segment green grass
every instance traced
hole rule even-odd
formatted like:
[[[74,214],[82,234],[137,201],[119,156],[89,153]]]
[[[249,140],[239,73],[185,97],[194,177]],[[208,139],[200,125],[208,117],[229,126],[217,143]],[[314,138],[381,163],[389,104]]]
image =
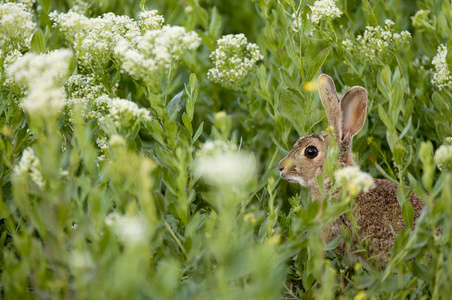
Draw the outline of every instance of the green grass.
[[[178,57],[148,73],[143,65],[134,66],[139,73],[132,73],[111,47],[95,53],[78,44],[76,32],[52,25],[49,12],[65,12],[85,2],[38,0],[29,9],[36,27],[29,44],[18,38],[0,46],[0,298],[11,299],[317,299],[446,299],[452,292],[451,224],[452,212],[452,182],[450,158],[440,162],[434,152],[452,136],[452,88],[431,83],[437,71],[431,62],[441,44],[450,49],[452,14],[450,0],[340,0],[336,3],[343,15],[313,24],[307,16],[314,1],[233,0],[103,1],[90,1],[84,12],[89,19],[111,12],[138,20],[140,11],[157,9],[167,24],[180,26],[199,35],[199,45],[195,50],[182,47]],[[320,236],[323,225],[351,208],[340,201],[318,213],[321,208],[306,189],[280,179],[277,164],[300,136],[325,130],[328,126],[315,83],[322,72],[333,77],[339,94],[355,84],[367,88],[369,95],[366,124],[354,140],[353,152],[359,168],[377,178],[388,178],[402,186],[409,185],[427,204],[414,229],[405,228],[397,236],[388,269],[367,269],[334,251],[334,244],[324,245]],[[209,56],[223,35],[242,33],[257,46],[264,58],[251,68],[244,80],[231,87],[209,80],[206,73],[215,66]],[[60,48],[70,49],[73,54],[56,76],[60,62],[49,64],[23,83],[10,68],[13,50],[38,56]],[[391,42],[382,52],[368,42],[360,44],[358,38],[370,26],[384,26],[387,19],[393,20],[392,34],[408,30],[412,37]],[[52,110],[48,103],[37,110],[27,109],[27,103],[39,105],[48,90],[40,90],[54,75],[55,87],[66,91],[55,98],[69,101],[61,110]],[[112,114],[114,98],[128,99],[144,110],[138,118],[131,109]],[[402,194],[399,198],[405,220],[410,220],[411,207]],[[128,30],[103,28],[97,38]],[[447,54],[445,68],[452,71],[452,56]],[[3,26],[0,37],[6,37],[13,27]],[[24,158],[32,148],[34,156],[26,166]],[[350,232],[344,231],[345,241],[351,241]],[[325,168],[335,168],[333,158]],[[0,20],[6,20],[7,14],[0,13]],[[105,40],[116,46],[114,38]],[[103,94],[107,101],[97,101]],[[415,14],[422,9],[430,13]],[[435,234],[439,226],[443,234]]]

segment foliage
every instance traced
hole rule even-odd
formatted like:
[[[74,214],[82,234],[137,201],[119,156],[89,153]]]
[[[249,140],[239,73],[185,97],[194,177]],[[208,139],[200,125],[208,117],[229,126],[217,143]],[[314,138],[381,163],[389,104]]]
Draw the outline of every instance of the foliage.
[[[137,1],[29,0],[16,4],[0,2],[0,240],[0,298],[52,298],[102,299],[121,298],[182,299],[358,299],[441,298],[452,293],[451,221],[452,215],[451,123],[452,87],[449,76],[452,69],[452,12],[450,0],[355,0],[323,1],[265,0],[241,1],[195,0]],[[320,231],[330,220],[350,211],[349,196],[326,207],[310,199],[309,191],[279,178],[277,164],[300,135],[322,131],[328,126],[317,92],[317,76],[322,72],[334,77],[339,92],[358,84],[369,91],[368,118],[354,142],[355,159],[362,170],[376,177],[386,177],[399,185],[398,198],[406,224],[413,224],[413,209],[406,199],[414,190],[427,204],[414,229],[407,227],[398,234],[389,267],[364,269],[365,262],[354,262],[349,254],[342,257],[334,252],[338,240],[324,246]],[[212,68],[227,72],[227,80],[216,80],[207,75]],[[334,157],[324,167],[333,177]],[[220,53],[218,41],[230,52],[226,57]],[[236,49],[225,42],[241,37]],[[345,240],[350,242],[352,232],[343,231]],[[240,74],[227,70],[240,66]],[[308,16],[315,10],[315,22]]]

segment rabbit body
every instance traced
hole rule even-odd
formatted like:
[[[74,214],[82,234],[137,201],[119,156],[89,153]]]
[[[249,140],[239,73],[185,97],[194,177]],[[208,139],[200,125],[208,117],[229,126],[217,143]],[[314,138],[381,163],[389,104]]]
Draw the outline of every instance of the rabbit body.
[[[390,250],[393,246],[395,239],[393,231],[397,234],[406,226],[401,213],[401,208],[397,198],[397,185],[386,179],[374,179],[375,187],[366,192],[360,193],[353,201],[353,217],[359,238],[367,247],[368,257],[372,257],[372,262],[379,260],[384,268],[390,257]],[[356,166],[352,156],[352,139],[361,129],[365,123],[367,104],[367,91],[361,87],[353,87],[346,91],[340,101],[336,91],[333,80],[329,76],[322,74],[319,79],[319,93],[330,125],[334,127],[334,137],[339,150],[338,161],[341,167]],[[325,162],[330,141],[330,136],[326,131],[300,138],[288,154],[279,162],[278,167],[281,177],[291,182],[295,182],[305,187],[311,188],[313,199],[323,201],[317,181],[318,175],[322,173],[326,177],[323,167]],[[341,234],[341,226],[353,230],[353,225],[345,213],[325,227],[322,233],[322,238],[325,243],[329,243]],[[411,193],[408,198],[414,208],[414,219],[418,218],[424,205],[417,195]],[[343,239],[341,239],[338,246],[337,251],[343,254],[347,250]],[[356,246],[359,242],[353,234],[352,255],[357,250]],[[331,185],[328,178],[324,183],[328,192]],[[335,191],[334,197],[339,198],[339,192]],[[362,253],[358,253],[358,257],[363,257]]]
[[[390,257],[390,250],[393,246],[395,241],[394,232],[399,233],[406,226],[401,213],[401,207],[397,200],[397,185],[385,179],[375,179],[375,187],[367,192],[359,194],[353,201],[353,217],[356,223],[357,232],[360,239],[364,245],[367,243],[368,256],[373,258],[373,261],[380,260],[381,266],[384,268]],[[322,233],[322,239],[327,244],[341,234],[341,226],[352,229],[352,224],[345,213],[324,229]],[[424,204],[415,193],[411,193],[407,200],[412,204],[414,211],[414,220],[419,217],[424,206]],[[342,255],[346,252],[345,243],[341,239],[337,251]],[[352,252],[358,250],[354,246]],[[352,241],[357,244],[356,238]],[[357,256],[362,257],[362,254]]]

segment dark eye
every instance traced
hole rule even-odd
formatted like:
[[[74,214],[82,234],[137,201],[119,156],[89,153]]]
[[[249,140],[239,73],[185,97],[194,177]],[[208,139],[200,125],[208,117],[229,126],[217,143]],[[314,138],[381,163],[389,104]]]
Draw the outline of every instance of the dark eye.
[[[316,147],[312,146],[308,146],[305,150],[305,156],[309,158],[309,159],[313,159],[313,158],[317,157],[318,153],[318,149]]]

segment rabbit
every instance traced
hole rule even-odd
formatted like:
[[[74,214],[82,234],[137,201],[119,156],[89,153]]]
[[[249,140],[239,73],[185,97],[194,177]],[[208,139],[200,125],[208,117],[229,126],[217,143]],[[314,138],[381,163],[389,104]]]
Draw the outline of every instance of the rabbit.
[[[405,226],[397,196],[397,185],[386,179],[374,179],[374,188],[360,194],[353,200],[353,214],[359,237],[367,246],[368,257],[374,267],[379,260],[381,268],[385,268],[390,258],[390,250],[394,244],[395,238],[392,231],[400,232]],[[329,124],[334,127],[333,134],[338,146],[338,162],[341,168],[348,166],[356,166],[352,156],[352,139],[361,129],[365,123],[367,104],[367,90],[359,86],[352,87],[346,91],[340,101],[333,81],[327,74],[322,74],[318,79],[320,97],[325,110]],[[317,182],[317,176],[322,172],[325,176],[323,166],[325,161],[330,140],[330,135],[324,131],[318,134],[311,134],[300,138],[295,144],[289,153],[279,162],[278,167],[282,178],[311,189],[313,200],[323,201]],[[327,244],[341,234],[341,226],[351,229],[352,225],[345,213],[323,229],[322,234],[323,241]],[[415,193],[411,193],[408,198],[413,207],[415,220],[419,217],[424,204]],[[342,237],[336,251],[343,255],[345,254],[345,243]],[[363,265],[367,266],[362,253],[356,255],[351,252],[351,257],[356,259],[360,257]],[[325,187],[328,193],[332,184],[325,179]],[[339,199],[339,193],[332,195]],[[356,251],[356,247],[352,246],[352,252]],[[355,237],[354,244],[358,242]]]

